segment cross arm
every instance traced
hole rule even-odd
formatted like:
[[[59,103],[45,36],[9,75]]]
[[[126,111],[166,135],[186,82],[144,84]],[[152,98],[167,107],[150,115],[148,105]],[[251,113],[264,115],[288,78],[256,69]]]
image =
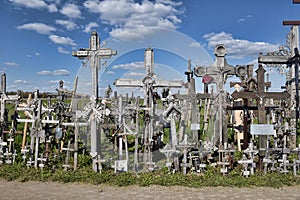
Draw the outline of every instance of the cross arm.
[[[183,81],[171,81],[157,80],[153,85],[153,87],[166,87],[175,88],[179,88],[183,87],[184,84]]]
[[[143,84],[141,80],[124,79],[117,79],[116,81],[115,79],[114,85],[118,87],[143,87],[144,84]]]
[[[287,64],[289,60],[289,56],[287,55],[260,55],[258,58],[258,63],[269,64]]]
[[[239,92],[235,91],[230,95],[235,99],[241,98],[250,99],[248,98],[259,99],[257,98],[261,97],[269,99],[286,99],[290,98],[290,94],[287,92],[286,91],[282,92],[265,92],[261,93],[255,92]]]

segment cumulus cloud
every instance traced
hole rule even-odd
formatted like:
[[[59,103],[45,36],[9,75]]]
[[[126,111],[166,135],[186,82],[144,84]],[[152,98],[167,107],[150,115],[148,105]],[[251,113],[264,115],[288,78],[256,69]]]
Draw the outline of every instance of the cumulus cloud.
[[[86,25],[84,31],[82,32],[90,33],[93,28],[99,27],[99,25],[95,22],[90,22],[90,23]]]
[[[66,50],[62,47],[58,47],[58,52],[64,54],[70,54],[70,52]]]
[[[19,84],[30,84],[31,82],[26,80],[22,80],[18,79],[19,80],[14,80],[14,82],[12,83]]]
[[[55,27],[41,23],[27,23],[29,24],[24,24],[22,25],[17,27],[18,30],[31,30],[35,31],[40,34],[52,34],[50,33],[56,30],[56,28]]]
[[[58,10],[55,4],[50,4],[48,7],[49,12],[53,13],[54,12],[58,12]]]
[[[150,27],[163,28],[175,30],[181,22],[179,16],[184,12],[176,8],[181,5],[181,1],[176,3],[168,0],[166,1],[158,1],[152,2],[148,0],[145,0],[139,3],[137,2],[125,0],[106,0],[102,1],[96,0],[88,0],[84,3],[84,7],[88,9],[89,12],[94,13],[98,13],[102,22],[110,25],[114,26],[113,30],[109,33],[112,37],[125,40],[132,39],[141,34],[152,34],[151,30],[154,31],[153,29],[146,29]],[[136,32],[128,34],[129,32],[134,29]]]
[[[197,48],[201,46],[200,43],[196,42],[191,42],[193,43],[189,44],[189,47],[196,47]]]
[[[58,10],[55,4],[47,4],[45,1],[41,0],[10,0],[8,1],[12,3],[13,4],[19,6],[23,6],[27,8],[36,9],[48,9],[49,12],[57,12]]]
[[[10,2],[17,5],[23,6],[29,8],[36,8],[34,9],[47,8],[48,6],[49,5],[42,0],[25,0],[27,1],[21,0],[9,0],[9,2]]]
[[[131,69],[135,69],[139,68],[140,69],[144,68],[144,63],[142,62],[130,62],[132,63],[128,63],[116,65],[112,66],[112,69],[127,69],[125,70]]]
[[[13,67],[17,67],[20,65],[14,62],[6,62],[4,63],[6,66]]]
[[[237,39],[233,38],[232,34],[224,32],[216,33],[212,33],[206,34],[202,37],[207,40],[209,49],[210,48],[214,48],[217,44],[224,44],[226,49],[227,55],[232,58],[241,59],[248,56],[257,56],[262,52],[264,53],[278,50],[279,45],[267,43],[265,42],[254,42],[246,40]]]
[[[82,18],[80,9],[79,8],[76,4],[68,3],[66,4],[61,8],[60,13],[70,18]]]
[[[59,70],[48,71],[50,70],[45,70],[37,72],[37,75],[41,75],[56,76],[67,76],[71,73],[67,70],[63,69],[57,69]]]
[[[57,22],[55,23],[65,27],[67,30],[73,30],[77,28],[78,28],[77,24],[70,20],[58,20],[54,21]]]
[[[50,35],[49,38],[53,43],[63,45],[67,45],[76,46],[77,44],[72,39],[68,37],[64,37],[55,35]]]
[[[109,70],[105,72],[107,73],[106,74],[112,75],[116,73],[115,72],[110,70]]]
[[[131,72],[124,74],[129,77],[144,77],[145,75],[145,73],[134,72]]]

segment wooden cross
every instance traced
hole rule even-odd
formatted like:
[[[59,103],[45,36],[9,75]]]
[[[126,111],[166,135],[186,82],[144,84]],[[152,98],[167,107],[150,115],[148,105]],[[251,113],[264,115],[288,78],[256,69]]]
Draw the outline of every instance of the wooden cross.
[[[265,124],[266,122],[266,117],[265,110],[264,99],[281,99],[285,100],[289,98],[290,94],[287,92],[265,92],[265,85],[264,75],[266,71],[265,70],[261,64],[259,64],[259,68],[256,70],[257,76],[257,91],[255,92],[246,92],[248,91],[243,92],[239,92],[237,91],[233,92],[231,96],[235,99],[241,98],[246,99],[255,99],[257,100],[258,112],[258,123],[261,124]],[[259,147],[261,148],[265,148],[267,140],[266,136],[259,136]],[[260,157],[264,156],[264,152],[260,152]],[[248,141],[244,141],[245,144]],[[247,135],[246,138],[247,140]]]
[[[187,76],[187,83],[188,93],[186,94],[174,94],[175,99],[186,100],[189,102],[190,102],[189,110],[191,111],[191,128],[193,135],[192,141],[197,145],[197,144],[199,140],[199,136],[198,132],[200,129],[199,118],[198,120],[197,114],[198,112],[196,104],[198,99],[206,99],[211,98],[211,95],[207,93],[202,94],[198,93],[196,93],[195,84],[195,79],[193,76],[194,73],[193,72],[191,69],[191,60],[188,60],[188,69],[185,73]]]
[[[197,66],[194,70],[195,75],[198,77],[203,77],[206,75],[212,77],[217,86],[218,91],[218,95],[217,99],[218,103],[218,108],[217,117],[218,125],[215,126],[215,136],[219,136],[219,142],[221,146],[223,143],[227,143],[227,126],[225,116],[225,109],[223,105],[226,103],[226,95],[224,87],[225,83],[227,79],[227,76],[231,75],[240,76],[244,76],[246,71],[244,66],[239,66],[235,67],[228,64],[225,58],[226,52],[225,46],[221,44],[216,45],[214,52],[216,57],[214,63],[207,67],[201,66]],[[214,139],[217,140],[217,138]]]

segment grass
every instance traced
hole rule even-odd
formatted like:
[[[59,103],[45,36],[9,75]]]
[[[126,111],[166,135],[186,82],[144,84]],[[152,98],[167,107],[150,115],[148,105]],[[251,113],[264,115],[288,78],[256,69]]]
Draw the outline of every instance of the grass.
[[[266,175],[260,174],[259,172],[254,175],[247,178],[243,177],[237,172],[232,172],[226,176],[222,176],[217,168],[209,168],[203,175],[195,174],[182,175],[178,173],[174,174],[169,173],[167,169],[163,169],[152,173],[139,173],[137,174],[128,172],[115,174],[113,170],[107,170],[101,173],[97,173],[88,168],[81,168],[75,171],[65,171],[62,169],[55,169],[57,170],[28,168],[20,164],[14,165],[4,165],[0,166],[0,178],[9,181],[18,181],[22,182],[31,181],[41,181],[45,182],[49,181],[53,181],[65,183],[70,182],[76,182],[94,184],[104,184],[116,186],[127,186],[131,185],[148,186],[152,185],[171,186],[182,186],[198,188],[201,187],[214,187],[218,186],[233,187],[269,187],[278,188],[288,186],[300,185],[300,178],[291,174],[270,173]]]

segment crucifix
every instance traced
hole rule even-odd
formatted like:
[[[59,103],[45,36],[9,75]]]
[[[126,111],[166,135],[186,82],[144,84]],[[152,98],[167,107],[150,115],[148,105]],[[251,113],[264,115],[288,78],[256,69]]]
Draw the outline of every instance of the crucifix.
[[[245,91],[237,92],[239,91],[234,91],[231,96],[235,99],[241,98],[246,99],[256,99],[257,103],[258,117],[258,123],[261,124],[265,124],[266,122],[265,105],[264,100],[267,99],[279,99],[284,100],[289,98],[290,94],[286,91],[282,92],[265,92],[265,78],[264,76],[266,71],[265,70],[261,64],[259,64],[259,68],[256,70],[257,76],[257,91]],[[262,148],[266,148],[267,143],[267,139],[265,135],[260,135],[259,138],[259,147]],[[261,159],[264,155],[264,152],[260,150],[260,153],[259,151]],[[249,142],[244,139],[244,143]],[[260,163],[260,166],[262,166],[262,163]]]
[[[144,143],[145,147],[144,158],[144,162],[146,166],[153,165],[152,161],[151,146],[151,142],[154,135],[154,121],[155,123],[154,115],[155,117],[154,101],[153,101],[155,89],[158,88],[180,88],[184,85],[182,81],[166,81],[157,79],[153,71],[154,67],[154,54],[152,48],[146,48],[144,55],[144,64],[146,72],[145,76],[142,80],[122,79],[118,79],[113,83],[117,87],[123,87],[134,88],[138,87],[143,88],[144,94],[145,117],[144,124]]]
[[[98,102],[98,72],[101,66],[100,65],[100,59],[109,58],[112,56],[117,54],[117,52],[108,48],[101,48],[100,43],[100,39],[97,32],[93,31],[89,40],[89,48],[87,49],[81,49],[72,53],[72,55],[79,58],[80,59],[85,59],[89,61],[92,73],[92,94],[90,100],[91,100],[91,104],[93,108],[97,108]],[[93,158],[93,170],[97,172],[97,158],[100,153],[100,137],[98,132],[97,134],[97,117],[95,111],[95,109],[92,109],[92,115],[90,115],[91,129],[91,151],[90,153]]]
[[[239,66],[235,67],[228,64],[225,58],[226,52],[225,46],[222,44],[217,44],[214,51],[216,57],[214,63],[207,67],[201,66],[197,66],[194,70],[194,74],[198,77],[203,77],[208,76],[213,78],[213,80],[216,84],[218,92],[218,96],[215,98],[218,103],[218,110],[216,114],[216,118],[214,126],[214,138],[216,144],[219,140],[219,145],[227,144],[228,140],[227,131],[227,123],[225,111],[226,111],[226,94],[224,86],[229,75],[243,76],[245,72],[245,66]]]
[[[243,129],[241,130],[242,129],[238,130],[243,132],[243,142],[242,149],[244,150],[249,147],[248,146],[249,141],[250,143],[249,132],[249,125],[251,120],[249,121],[250,114],[249,113],[250,110],[258,110],[258,106],[249,105],[248,98],[244,98],[244,96],[241,97],[241,98],[243,102],[243,105],[238,105],[228,106],[227,108],[228,110],[239,111],[243,111]],[[238,86],[243,88],[243,92],[253,92],[258,86],[257,80],[253,77],[253,65],[247,65],[247,77],[246,77],[241,81],[243,82],[230,82],[230,87],[234,87]],[[270,83],[267,79],[267,82],[262,82],[260,86],[263,88],[269,88],[271,85],[271,81]],[[260,105],[262,106],[265,95],[261,96],[260,97],[257,93],[256,95],[257,99]],[[240,99],[239,98],[235,98],[233,99],[238,100]],[[264,77],[264,75],[260,75],[260,77]],[[236,95],[236,93],[233,94]]]

